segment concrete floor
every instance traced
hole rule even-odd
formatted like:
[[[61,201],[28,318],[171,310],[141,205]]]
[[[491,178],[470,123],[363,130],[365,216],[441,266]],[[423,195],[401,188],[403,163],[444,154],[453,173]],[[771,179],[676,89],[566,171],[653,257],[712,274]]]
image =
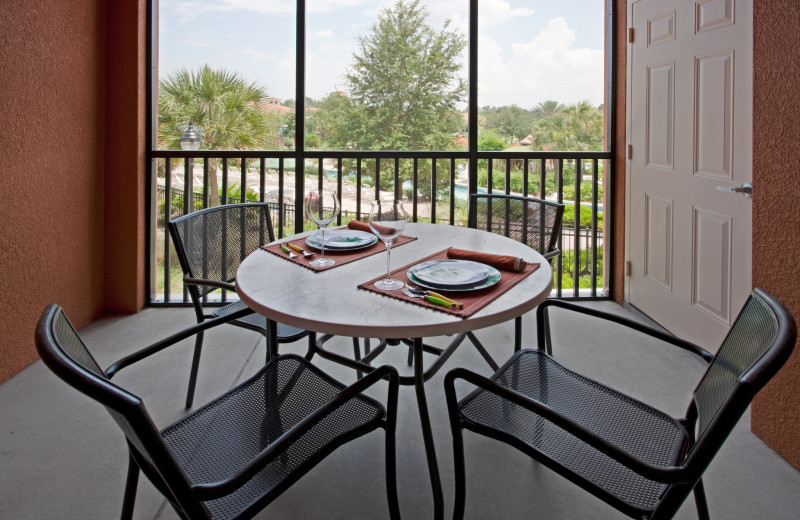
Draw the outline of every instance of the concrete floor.
[[[128,458],[122,434],[103,408],[69,388],[38,361],[0,387],[0,454],[0,519],[111,519],[119,516]],[[555,314],[556,356],[573,369],[629,393],[669,413],[680,416],[704,367],[690,355],[628,333],[620,336],[614,328],[571,319]],[[467,433],[467,519],[611,519],[623,517],[605,504],[507,446]],[[800,512],[800,474],[749,431],[749,416],[744,417],[704,476],[712,518],[721,519],[797,519]],[[378,430],[339,449],[261,513],[257,518],[316,519],[367,519],[388,517],[384,488],[382,432]],[[157,424],[164,427],[182,416],[192,344],[189,340],[121,372],[113,380],[143,398]],[[237,384],[264,364],[265,350],[262,336],[228,325],[208,332],[195,401],[197,407]],[[193,323],[191,309],[147,309],[137,315],[103,319],[83,329],[80,335],[103,367],[122,356]],[[402,387],[398,425],[398,479],[401,513],[407,519],[431,518],[432,502],[413,388]],[[488,376],[489,368],[467,342],[426,386],[444,488],[446,518],[452,514],[452,455],[442,381],[446,370],[463,365]],[[174,519],[178,516],[145,478],[140,480],[134,516],[139,519]],[[498,361],[512,352],[510,323],[477,332]],[[355,381],[353,372],[318,359],[317,363],[343,382]],[[404,370],[405,348],[383,354]],[[532,316],[526,316],[524,345],[535,343]],[[696,519],[693,502],[689,499],[675,518]],[[628,314],[625,309],[608,301],[590,304],[612,312]],[[282,352],[305,352],[305,341],[280,347]],[[350,339],[338,338],[329,344],[350,353]],[[433,338],[432,343],[445,344],[448,338]],[[382,397],[383,384],[374,395]]]

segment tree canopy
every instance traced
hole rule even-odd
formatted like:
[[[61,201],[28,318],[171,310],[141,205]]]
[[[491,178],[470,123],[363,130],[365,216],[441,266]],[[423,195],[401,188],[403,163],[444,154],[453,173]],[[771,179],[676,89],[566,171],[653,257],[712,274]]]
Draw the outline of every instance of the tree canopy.
[[[268,124],[266,114],[257,104],[268,95],[265,88],[254,82],[249,82],[236,73],[204,66],[196,71],[181,69],[159,82],[158,111],[159,130],[158,143],[161,148],[180,149],[180,137],[189,125],[201,128],[201,149],[252,149],[264,147]]]
[[[450,29],[448,20],[439,32],[426,23],[429,11],[416,0],[397,0],[393,6],[383,10],[367,35],[359,37],[352,64],[345,74],[349,96],[345,112],[341,112],[347,133],[330,136],[330,144],[339,148],[394,150],[414,150],[449,149],[453,147],[453,135],[462,125],[456,107],[463,103],[467,89],[465,80],[459,75],[462,67],[461,55],[466,45],[466,37]]]
[[[159,148],[180,149],[180,136],[190,126],[198,127],[201,140],[201,149],[266,149],[269,119],[264,111],[259,107],[259,103],[267,94],[265,89],[256,83],[247,81],[235,73],[224,70],[217,70],[206,65],[195,71],[182,69],[170,75],[159,83],[158,109],[158,144]],[[210,180],[210,203],[215,206],[219,201],[219,189],[216,171],[216,162],[212,160]]]
[[[601,151],[603,141],[603,113],[587,101],[583,101],[578,103],[561,108],[550,115],[536,120],[533,126],[533,139],[537,148],[545,150],[562,151]]]

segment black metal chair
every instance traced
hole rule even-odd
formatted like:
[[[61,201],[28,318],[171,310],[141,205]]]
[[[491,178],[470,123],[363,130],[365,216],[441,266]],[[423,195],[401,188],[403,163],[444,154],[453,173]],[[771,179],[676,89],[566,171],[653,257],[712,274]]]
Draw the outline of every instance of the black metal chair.
[[[761,290],[755,288],[716,355],[681,339],[620,317],[555,300],[548,300],[537,309],[537,332],[540,350],[520,350],[489,379],[461,368],[446,374],[445,389],[454,443],[456,483],[454,519],[463,518],[465,503],[465,466],[462,430],[466,429],[502,441],[518,449],[632,518],[670,519],[693,490],[699,518],[709,518],[701,476],[758,391],[773,377],[790,355],[797,337],[794,319],[781,304]],[[553,359],[548,314],[551,306],[614,322],[694,353],[710,363],[696,388],[684,419],[675,419],[648,405],[572,371]],[[454,384],[461,379],[478,388],[458,402]]]
[[[219,206],[202,210],[185,215],[169,222],[168,226],[184,275],[184,282],[194,307],[198,323],[211,318],[228,315],[247,307],[239,300],[215,309],[210,313],[203,307],[209,293],[219,289],[235,292],[234,280],[238,267],[247,256],[264,244],[274,241],[274,233],[267,203],[243,203]],[[289,343],[308,336],[310,348],[317,341],[314,333],[284,324],[278,324],[278,343]],[[185,407],[191,407],[193,400],[203,342],[203,334],[199,333],[196,340]],[[266,335],[266,318],[258,313],[251,313],[231,323]],[[277,348],[267,345],[267,360],[271,352],[277,352]]]
[[[232,318],[223,317],[203,322],[125,358],[103,371],[86,348],[60,307],[53,304],[46,308],[36,329],[37,350],[44,363],[61,379],[84,394],[104,405],[125,436],[129,453],[128,475],[123,502],[122,519],[131,519],[140,469],[169,501],[182,519],[250,519],[338,447],[377,428],[385,429],[386,488],[391,519],[399,519],[395,467],[395,431],[398,389],[397,372],[391,367],[380,367],[348,388],[297,355],[283,355],[271,360],[252,378],[159,432],[141,398],[110,382],[117,371],[194,334]],[[384,378],[389,380],[386,407],[362,392]],[[237,318],[247,310],[232,314]]]
[[[561,231],[564,208],[563,204],[530,197],[500,194],[487,194],[479,193],[471,195],[471,202],[469,210],[469,226],[478,229],[501,235],[515,240],[527,245],[542,255],[546,260],[550,261],[561,253],[558,247],[558,241]],[[514,341],[514,351],[520,351],[522,343],[522,316],[515,318]],[[468,338],[476,345],[480,343],[473,333],[467,333]]]

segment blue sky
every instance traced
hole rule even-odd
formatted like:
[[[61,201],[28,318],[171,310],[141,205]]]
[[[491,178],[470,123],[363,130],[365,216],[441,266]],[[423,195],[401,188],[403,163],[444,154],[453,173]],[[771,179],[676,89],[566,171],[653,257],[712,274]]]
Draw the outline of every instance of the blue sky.
[[[597,105],[603,102],[604,0],[519,1],[515,0],[479,0],[479,106],[516,104],[527,109],[548,98],[568,104],[586,99]],[[235,71],[265,86],[270,95],[283,99],[295,98],[295,0],[160,0],[159,26],[159,66],[161,78],[182,67],[195,68],[205,63]],[[367,33],[383,7],[392,5],[394,1],[354,0],[307,0],[307,40],[306,93],[318,99],[334,90],[346,90],[343,76],[356,46],[356,37]],[[468,25],[468,0],[422,0],[430,14],[427,22],[437,30],[450,18],[452,28],[466,34]]]

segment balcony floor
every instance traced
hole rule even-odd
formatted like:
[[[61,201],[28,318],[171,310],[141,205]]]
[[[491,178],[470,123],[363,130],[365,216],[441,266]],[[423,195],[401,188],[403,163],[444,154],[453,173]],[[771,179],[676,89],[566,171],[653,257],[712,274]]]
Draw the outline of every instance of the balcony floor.
[[[104,409],[66,386],[38,361],[0,387],[0,408],[3,412],[0,428],[0,518],[118,518],[128,457],[121,433]],[[505,445],[467,433],[467,519],[615,519],[623,516],[587,493]],[[588,376],[621,389],[669,413],[681,414],[704,365],[685,353],[643,341],[633,336],[614,337],[616,328],[577,324],[554,314],[555,330],[570,347],[556,348],[555,355],[568,366]],[[795,519],[800,509],[800,474],[749,431],[749,414],[743,418],[706,473],[704,480],[712,517],[729,520],[758,518]],[[338,449],[256,518],[329,519],[388,518],[384,489],[382,432],[375,432]],[[144,398],[158,426],[165,426],[182,416],[192,343],[188,341],[121,372],[114,380]],[[264,338],[252,332],[228,326],[207,332],[195,403],[199,405],[237,384],[264,363]],[[105,318],[80,331],[101,366],[194,322],[191,309],[147,309],[134,316]],[[398,425],[398,484],[402,517],[415,519],[431,517],[432,503],[415,398],[412,388],[402,387]],[[445,517],[452,515],[452,454],[442,381],[447,369],[462,365],[488,375],[489,368],[467,341],[426,386],[445,494]],[[174,519],[179,517],[143,476],[140,480],[134,517],[140,519]],[[510,323],[476,332],[497,360],[505,359],[512,351]],[[353,371],[318,360],[320,365],[344,382],[355,381]],[[532,316],[526,316],[524,345],[535,343]],[[692,498],[685,503],[676,518],[696,519]],[[401,367],[407,350],[400,347],[384,354]],[[608,301],[586,304],[626,315],[628,311]],[[282,352],[305,352],[305,341],[280,347]],[[337,338],[329,343],[351,353],[350,339]],[[593,343],[606,339],[613,347],[598,349]],[[434,338],[431,343],[445,343],[448,338]]]

